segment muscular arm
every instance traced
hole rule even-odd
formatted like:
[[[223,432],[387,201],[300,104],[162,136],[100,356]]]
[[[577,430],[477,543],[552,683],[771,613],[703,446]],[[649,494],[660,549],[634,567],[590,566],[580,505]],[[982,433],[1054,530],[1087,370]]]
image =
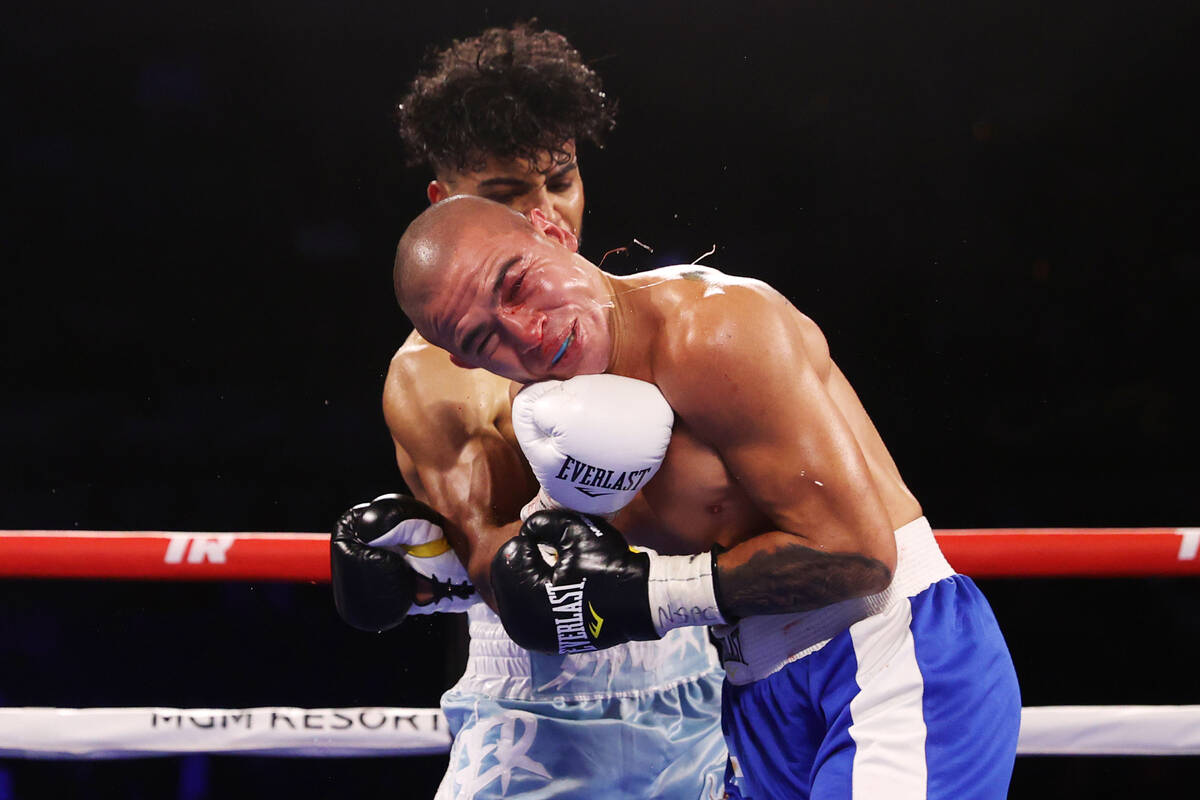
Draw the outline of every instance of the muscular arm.
[[[803,611],[883,590],[890,582],[896,558],[892,523],[855,436],[829,391],[828,380],[832,367],[821,332],[780,296],[746,288],[703,301],[689,314],[683,335],[669,345],[656,373],[660,387],[683,421],[717,451],[733,479],[765,515],[773,527],[738,542],[718,558],[718,581],[725,612],[738,616]]]
[[[499,425],[507,395],[506,382],[480,371],[469,371],[453,366],[443,352],[419,340],[410,340],[393,358],[384,393],[384,414],[395,445],[398,465],[412,493],[454,523],[446,534],[484,600],[494,606],[489,579],[490,563],[499,547],[519,530],[519,508],[535,494],[538,488],[517,450],[502,436]],[[497,386],[502,393],[497,404]]]

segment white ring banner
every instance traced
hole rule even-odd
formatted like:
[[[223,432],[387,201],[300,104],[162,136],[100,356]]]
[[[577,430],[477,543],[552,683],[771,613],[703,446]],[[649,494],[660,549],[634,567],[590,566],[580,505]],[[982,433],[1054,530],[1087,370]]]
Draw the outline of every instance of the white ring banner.
[[[0,709],[0,756],[31,758],[115,758],[172,755],[182,753],[232,753],[291,756],[350,756],[439,754],[449,751],[450,736],[441,710],[385,707],[323,708],[266,707],[242,709],[119,708],[68,709],[27,707]]]

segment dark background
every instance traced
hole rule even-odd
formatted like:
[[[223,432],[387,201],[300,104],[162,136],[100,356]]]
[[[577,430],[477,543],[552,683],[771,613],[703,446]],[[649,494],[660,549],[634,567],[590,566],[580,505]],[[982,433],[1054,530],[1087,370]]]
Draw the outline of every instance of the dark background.
[[[0,29],[3,54],[4,259],[0,415],[0,528],[326,531],[343,507],[401,486],[378,404],[388,359],[409,329],[390,294],[390,255],[405,223],[424,207],[425,171],[406,170],[389,114],[429,45],[534,15],[572,40],[622,102],[619,125],[606,150],[580,153],[589,201],[582,252],[592,258],[627,245],[604,265],[616,273],[693,260],[716,244],[705,264],[770,281],[820,324],[936,527],[1197,525],[1196,306],[1200,277],[1195,40],[1199,26],[1194,2],[763,2],[443,3],[267,1],[56,3],[9,6]],[[337,621],[326,586],[0,581],[0,704],[68,706],[433,705],[451,677],[455,635],[447,620],[416,620],[383,637],[356,633]],[[1027,704],[1199,703],[1197,580],[983,581],[1011,645]],[[0,799],[41,797],[432,796],[443,758],[318,760],[193,757],[117,763],[0,762]],[[1200,778],[1199,758],[1020,758],[1012,797],[1191,796]]]

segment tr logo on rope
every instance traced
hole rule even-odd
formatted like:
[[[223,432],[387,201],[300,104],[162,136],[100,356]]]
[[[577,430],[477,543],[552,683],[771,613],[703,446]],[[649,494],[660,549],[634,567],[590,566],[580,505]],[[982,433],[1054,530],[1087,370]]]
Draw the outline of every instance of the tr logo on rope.
[[[186,554],[186,562],[192,564],[205,563],[225,563],[227,551],[235,542],[235,534],[215,534],[211,535],[171,535],[164,559],[164,563],[173,564],[183,563]]]

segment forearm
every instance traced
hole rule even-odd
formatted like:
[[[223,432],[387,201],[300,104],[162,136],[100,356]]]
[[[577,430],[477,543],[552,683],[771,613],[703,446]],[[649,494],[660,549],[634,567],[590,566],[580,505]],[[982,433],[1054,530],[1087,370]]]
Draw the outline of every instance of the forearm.
[[[430,492],[421,492],[417,498],[439,510],[450,524],[445,533],[448,542],[466,567],[472,583],[485,603],[495,610],[495,603],[490,580],[491,562],[502,545],[519,531],[521,523],[515,516],[511,522],[500,521],[494,514],[487,513],[487,506],[476,506],[469,497],[463,502],[453,502],[443,491],[440,498],[434,498]]]
[[[727,618],[806,611],[882,591],[890,584],[893,571],[882,561],[860,553],[829,553],[807,546],[795,535],[779,531],[762,534],[739,544],[714,559],[715,575],[721,609]]]
[[[452,466],[413,466],[414,481],[401,462],[401,471],[417,497],[439,511],[451,523],[446,530],[446,538],[464,565],[481,598],[494,608],[490,576],[491,562],[499,548],[520,530],[519,508],[536,492],[514,452],[498,439],[488,438],[469,442]]]
[[[500,548],[520,531],[522,521],[518,519],[508,524],[477,529],[466,535],[471,536],[470,554],[467,564],[468,573],[482,600],[495,611],[496,604],[492,587],[491,574],[492,562]]]

